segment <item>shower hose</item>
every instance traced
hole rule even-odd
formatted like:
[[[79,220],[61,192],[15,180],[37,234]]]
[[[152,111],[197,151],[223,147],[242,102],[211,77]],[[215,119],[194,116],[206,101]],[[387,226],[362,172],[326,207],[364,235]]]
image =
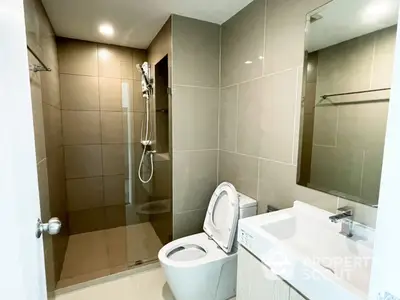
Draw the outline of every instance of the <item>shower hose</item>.
[[[138,170],[138,176],[141,182],[145,184],[150,182],[153,176],[154,168],[154,164],[153,159],[154,151],[147,151],[147,147],[150,147],[151,142],[150,141],[150,129],[149,131],[150,121],[149,111],[150,109],[150,102],[149,93],[148,93],[144,95],[146,106],[145,119],[142,123],[141,135],[141,139],[143,146],[143,150]],[[146,154],[150,155],[150,174],[148,179],[146,181],[142,176],[142,171],[144,167],[144,161]],[[143,137],[143,123],[145,123],[145,136],[143,140]]]

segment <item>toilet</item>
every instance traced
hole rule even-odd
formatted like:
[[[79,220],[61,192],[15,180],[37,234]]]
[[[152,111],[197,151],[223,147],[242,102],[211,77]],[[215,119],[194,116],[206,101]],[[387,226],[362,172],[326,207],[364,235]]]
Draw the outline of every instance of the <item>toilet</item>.
[[[158,258],[166,276],[167,281],[174,295],[176,300],[226,300],[236,296],[237,252],[238,245],[237,238],[237,225],[239,219],[256,215],[257,209],[257,202],[249,197],[237,192],[232,184],[224,182],[217,187],[212,196],[207,211],[203,227],[204,232],[175,240],[166,245],[159,251]]]

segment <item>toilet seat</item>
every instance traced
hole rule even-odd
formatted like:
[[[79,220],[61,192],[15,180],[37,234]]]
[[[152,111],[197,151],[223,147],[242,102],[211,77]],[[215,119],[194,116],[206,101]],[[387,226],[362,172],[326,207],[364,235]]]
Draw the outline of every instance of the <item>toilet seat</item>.
[[[204,223],[203,229],[227,254],[231,251],[236,232],[239,214],[239,199],[238,194],[235,188],[231,183],[223,182],[215,190],[210,201]]]
[[[209,238],[207,234],[203,233],[197,234],[181,238],[171,242],[164,246],[159,252],[158,257],[160,261],[172,266],[176,267],[191,268],[189,267],[204,265],[214,261],[221,260],[229,257],[216,243],[216,242]],[[197,252],[190,253],[181,253],[184,252],[188,249],[192,249],[193,245],[200,251],[204,251],[205,255],[199,256]],[[177,253],[181,252],[180,255]]]

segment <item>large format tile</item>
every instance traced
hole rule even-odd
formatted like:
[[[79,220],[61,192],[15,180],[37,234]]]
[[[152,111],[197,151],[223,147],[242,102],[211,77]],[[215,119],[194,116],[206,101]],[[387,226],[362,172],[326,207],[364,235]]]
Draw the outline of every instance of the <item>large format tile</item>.
[[[238,115],[238,86],[232,86],[232,87],[221,89],[220,103],[219,122],[219,148],[223,150],[236,151],[237,143],[237,137]]]
[[[69,146],[65,147],[65,173],[67,179],[72,178],[81,178],[86,177],[101,176],[103,172],[102,169],[102,164],[101,145],[86,145],[84,146]]]
[[[297,70],[295,69],[289,71],[266,77],[265,88],[265,97],[263,100],[261,113],[259,121],[260,122],[262,134],[259,154],[262,157],[273,160],[288,163],[292,163],[293,158],[294,128],[295,122],[296,92]]]
[[[296,67],[303,64],[304,56],[304,42],[305,36],[306,14],[311,11],[330,1],[327,0],[268,0],[266,18],[265,43],[264,74],[269,74]]]
[[[125,171],[125,145],[121,144],[117,144],[113,145],[102,145],[103,172],[104,175],[123,175]]]
[[[99,98],[98,77],[63,74],[60,74],[60,85],[61,101],[62,109],[77,110],[99,110]]]
[[[183,237],[203,232],[202,228],[207,210],[208,209],[201,209],[199,210],[195,210],[178,213],[173,215],[174,220],[173,227],[173,240]]]
[[[232,183],[238,191],[254,199],[257,199],[258,177],[258,159],[254,157],[246,156],[234,153],[224,152],[226,151],[220,151],[219,162],[219,174],[218,178],[220,183],[226,181]]]
[[[338,133],[338,126],[339,110],[341,108],[333,106],[323,106],[315,108],[313,132],[313,144],[321,146],[330,146],[332,147],[337,145]]]
[[[125,203],[125,176],[123,175],[114,175],[112,176],[105,176],[103,177],[104,185],[104,202],[106,206],[113,205],[124,205]]]
[[[259,150],[261,146],[262,128],[261,129],[262,108],[265,90],[265,78],[255,80],[239,85],[238,112],[237,148],[237,152],[255,156],[259,156]]]
[[[98,76],[97,44],[93,43],[69,39],[59,38],[57,41],[58,54],[59,62],[59,69],[60,73],[82,75]]]
[[[66,180],[67,195],[68,205],[68,210],[71,211],[81,210],[99,207],[103,206],[103,184],[102,177],[91,177],[93,178],[71,179]]]
[[[54,152],[59,147],[62,145],[62,132],[61,115],[61,111],[57,108],[42,102],[43,110],[44,128],[45,132],[46,154],[47,156]]]
[[[78,234],[99,231],[107,228],[106,223],[105,207],[98,207],[97,208],[93,208],[85,210],[80,210],[69,212],[68,216],[69,218],[68,222],[69,226],[69,233],[73,235]],[[85,273],[89,273],[96,270],[86,270]],[[79,264],[79,258],[75,258],[76,263]],[[104,265],[100,268],[98,270],[104,269]]]
[[[207,208],[213,192],[217,184],[217,150],[212,150],[210,151],[200,151],[178,152],[174,152],[173,169],[173,175],[174,213],[179,213],[184,211]]]
[[[146,61],[148,61],[147,58],[147,50],[135,49],[131,49],[132,53],[133,71],[133,78],[136,80],[140,80],[141,78],[141,73],[136,69],[136,65],[138,64],[142,64]]]
[[[101,111],[101,140],[103,144],[124,143],[123,128],[123,123],[122,112],[113,112]]]
[[[100,114],[98,111],[66,111],[62,111],[63,135],[63,139],[64,145],[74,145],[101,144],[101,139]]]
[[[50,72],[42,72],[41,74],[42,88],[42,100],[43,102],[58,108],[60,108],[61,103],[60,92],[60,83],[58,71],[56,68],[54,71]]]
[[[46,149],[45,130],[44,126],[43,105],[41,99],[40,82],[38,84],[31,80],[31,90],[32,108],[34,131],[35,137],[35,141],[36,161],[39,162],[43,160],[46,156]]]
[[[222,87],[252,79],[262,76],[262,72],[264,55],[264,38],[265,0],[257,0],[251,3],[237,14],[222,25],[221,54],[222,52],[221,67],[221,73]]]
[[[174,150],[189,150],[212,149],[217,149],[218,145],[218,102],[219,96],[218,89],[210,88],[175,87],[174,94],[174,116],[172,121],[173,125]]]
[[[100,77],[118,78],[133,79],[133,66],[132,53],[130,48],[108,45],[101,44],[98,48],[99,74]]]
[[[209,87],[219,87],[219,67],[220,45],[220,26],[216,24],[180,16],[173,14],[173,35],[174,55],[173,66],[174,70],[173,75],[173,82],[177,85],[185,85]]]

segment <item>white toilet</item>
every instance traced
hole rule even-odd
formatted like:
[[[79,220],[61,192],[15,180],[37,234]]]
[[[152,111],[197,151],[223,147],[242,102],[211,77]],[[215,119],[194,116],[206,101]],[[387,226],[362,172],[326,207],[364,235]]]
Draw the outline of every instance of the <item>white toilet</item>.
[[[256,215],[257,207],[257,202],[247,196],[237,192],[232,184],[225,182],[219,185],[214,192],[210,201],[203,226],[204,233],[192,235],[173,241],[166,245],[159,251],[158,258],[164,270],[168,284],[177,300],[226,300],[236,296],[237,250],[237,230],[238,219]]]

